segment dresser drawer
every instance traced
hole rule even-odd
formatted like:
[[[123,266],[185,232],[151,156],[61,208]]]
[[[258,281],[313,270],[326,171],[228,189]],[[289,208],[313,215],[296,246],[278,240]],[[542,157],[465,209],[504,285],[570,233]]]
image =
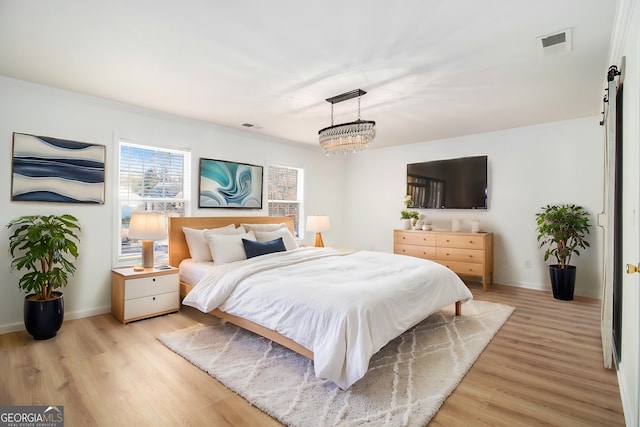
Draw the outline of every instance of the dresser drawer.
[[[131,279],[127,279],[125,283],[125,300],[129,300],[142,297],[178,291],[178,274],[168,274],[166,275],[158,275],[151,277],[146,277]]]
[[[483,276],[484,272],[483,264],[470,263],[455,261],[451,261],[437,260],[436,262],[446,266],[453,271],[458,274],[474,276]]]
[[[124,319],[128,320],[139,317],[147,317],[150,315],[179,309],[179,295],[176,287],[173,292],[160,294],[131,299],[126,302],[124,309]]]
[[[473,249],[484,249],[484,238],[482,235],[464,234],[450,234],[437,234],[437,246],[440,247],[464,248]]]
[[[429,246],[423,246],[404,244],[396,244],[394,250],[396,254],[399,254],[412,256],[427,259],[435,259],[436,255],[436,248]]]
[[[436,235],[430,233],[422,232],[409,232],[395,231],[394,236],[394,243],[397,244],[419,245],[430,246],[436,246]]]
[[[444,248],[438,247],[436,252],[436,256],[438,260],[449,261],[459,261],[473,263],[480,263],[480,264],[484,262],[484,251],[480,250],[468,249],[448,248]]]

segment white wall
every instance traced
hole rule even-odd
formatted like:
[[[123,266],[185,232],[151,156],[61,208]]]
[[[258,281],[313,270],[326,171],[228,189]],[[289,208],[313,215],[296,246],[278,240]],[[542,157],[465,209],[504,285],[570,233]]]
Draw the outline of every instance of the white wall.
[[[309,147],[124,105],[0,76],[0,168],[6,176],[0,189],[0,199],[6,202],[0,213],[0,251],[7,253],[9,232],[3,227],[12,219],[23,214],[72,213],[78,217],[83,228],[77,274],[65,291],[66,319],[110,311],[110,269],[115,263],[111,254],[117,237],[113,219],[115,192],[114,148],[118,137],[143,143],[190,148],[192,153],[192,196],[195,200],[198,158],[207,157],[266,165],[272,163],[305,168],[305,214],[325,214],[331,216],[331,231],[322,234],[326,245],[392,251],[392,231],[397,225],[405,191],[406,164],[425,160],[484,154],[489,156],[489,209],[485,211],[423,211],[436,226],[447,228],[452,218],[479,219],[483,228],[495,232],[495,282],[513,285],[549,289],[549,278],[536,242],[534,214],[543,204],[568,202],[584,205],[595,216],[602,207],[602,131],[595,117],[432,142],[366,151],[351,157],[325,157],[317,147]],[[30,133],[100,144],[107,146],[107,199],[104,205],[10,202],[11,138],[14,131]],[[10,271],[8,255],[0,265],[0,273],[4,279],[0,285],[0,333],[22,329],[22,292],[17,288],[18,274]],[[594,226],[591,237],[592,248],[573,262],[579,267],[576,294],[599,297],[601,272],[601,234]],[[193,209],[192,215],[233,215],[238,211]],[[307,236],[305,242],[312,245],[314,236]],[[531,260],[531,268],[524,267],[527,260]],[[267,214],[250,211],[247,215]]]
[[[494,266],[496,283],[540,289],[550,289],[547,267],[543,260],[543,250],[537,248],[535,214],[543,205],[557,203],[573,203],[585,206],[591,214],[591,222],[595,225],[603,204],[603,130],[599,125],[599,116],[468,136],[453,139],[367,151],[351,158],[346,165],[345,181],[345,244],[353,247],[393,252],[393,229],[398,225],[406,188],[406,163],[476,155],[489,155],[489,207],[487,211],[471,210],[420,210],[437,228],[450,229],[450,219],[461,219],[469,230],[468,220],[480,220],[482,230],[494,232]],[[575,295],[600,297],[602,270],[602,233],[598,227],[592,226],[589,240],[591,247],[579,257],[572,258],[572,264],[578,265]]]
[[[223,209],[197,209],[196,195],[197,189],[198,159],[202,157],[238,161],[262,165],[272,163],[305,168],[306,212],[328,214],[332,219],[332,229],[326,236],[333,244],[340,245],[343,191],[342,186],[342,158],[326,158],[318,147],[304,146],[264,137],[253,133],[230,129],[137,108],[0,76],[0,168],[3,184],[0,188],[0,200],[4,201],[0,214],[0,253],[8,254],[8,232],[5,226],[11,219],[28,214],[55,214],[70,213],[78,217],[82,230],[77,273],[65,290],[65,320],[110,311],[110,269],[117,263],[113,259],[113,245],[117,240],[117,231],[113,221],[116,197],[116,166],[114,161],[118,138],[170,147],[189,147],[192,154],[192,215],[203,216],[247,215],[267,215],[267,211],[238,211]],[[106,145],[107,150],[106,179],[107,187],[105,205],[21,202],[11,202],[11,163],[12,135],[14,131]],[[10,271],[10,260],[7,254],[0,262],[0,293],[0,333],[23,329],[22,300],[24,295],[17,286],[19,273]],[[306,236],[305,243],[312,244],[315,236]]]

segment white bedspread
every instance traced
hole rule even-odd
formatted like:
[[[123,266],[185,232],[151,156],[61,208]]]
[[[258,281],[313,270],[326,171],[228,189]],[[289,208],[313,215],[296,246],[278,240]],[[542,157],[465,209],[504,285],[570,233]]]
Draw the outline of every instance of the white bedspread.
[[[370,358],[388,342],[433,313],[450,304],[471,299],[472,295],[463,282],[447,268],[436,263],[412,257],[371,251],[341,252],[326,248],[302,248],[290,251],[275,253],[215,267],[212,273],[199,282],[182,302],[206,313],[216,308],[247,319],[276,331],[314,352],[314,369],[317,377],[330,379],[343,389],[347,389],[367,372]]]

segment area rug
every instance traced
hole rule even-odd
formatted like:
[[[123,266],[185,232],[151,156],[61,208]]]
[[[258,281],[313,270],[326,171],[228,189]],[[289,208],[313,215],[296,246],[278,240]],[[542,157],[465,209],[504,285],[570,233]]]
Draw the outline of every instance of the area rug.
[[[455,317],[452,307],[434,314],[385,346],[372,358],[368,373],[348,390],[343,391],[329,381],[316,378],[311,361],[279,345],[230,324],[214,326],[200,326],[160,336],[159,340],[169,348],[212,376],[254,405],[284,424],[297,427],[322,426],[425,426],[436,413],[446,398],[455,388],[493,337],[513,312],[514,307],[482,301],[471,301],[463,305],[463,316]]]

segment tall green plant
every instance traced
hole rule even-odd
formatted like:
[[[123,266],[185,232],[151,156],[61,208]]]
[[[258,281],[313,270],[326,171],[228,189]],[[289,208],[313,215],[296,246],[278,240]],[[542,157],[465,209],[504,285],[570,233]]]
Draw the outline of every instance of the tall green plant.
[[[540,212],[536,214],[537,226],[537,239],[540,248],[547,247],[543,258],[546,262],[551,255],[555,257],[561,269],[565,269],[570,262],[572,254],[580,255],[579,249],[585,249],[590,246],[586,240],[586,236],[589,232],[590,225],[588,212],[583,207],[571,204],[563,204],[561,205],[548,205]]]
[[[68,285],[68,275],[74,275],[76,268],[70,258],[77,259],[78,255],[78,248],[76,243],[80,240],[75,233],[81,231],[76,218],[70,215],[55,216],[34,215],[36,216],[23,216],[11,221],[6,227],[15,229],[10,237],[9,251],[13,259],[11,264],[12,270],[28,270],[19,280],[19,287],[29,294],[36,294],[36,299],[43,300],[51,299],[53,290]]]

